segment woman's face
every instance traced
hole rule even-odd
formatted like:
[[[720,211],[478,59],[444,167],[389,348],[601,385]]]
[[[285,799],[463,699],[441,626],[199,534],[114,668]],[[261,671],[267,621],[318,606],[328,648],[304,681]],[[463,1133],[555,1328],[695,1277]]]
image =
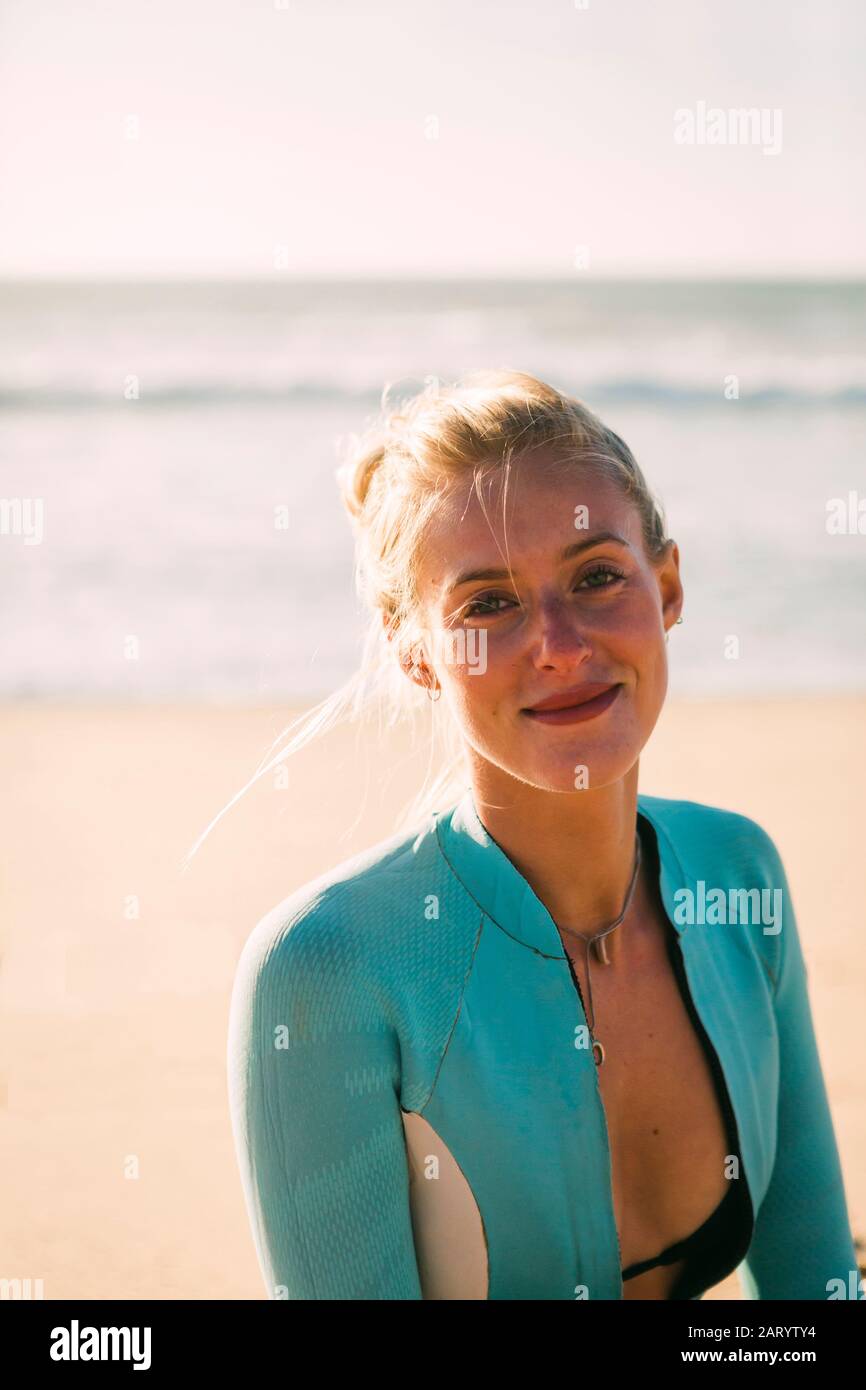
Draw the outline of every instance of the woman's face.
[[[468,484],[445,498],[426,534],[418,581],[426,627],[425,655],[460,726],[471,757],[482,759],[520,780],[547,790],[601,787],[624,777],[636,762],[658,718],[667,690],[666,630],[677,620],[682,604],[678,551],[674,542],[654,565],[643,550],[639,511],[617,484],[588,465],[549,469],[550,456],[538,452],[514,462],[508,487],[506,528],[503,534],[501,473],[482,486],[485,508]],[[562,695],[567,706],[557,714],[532,709]]]

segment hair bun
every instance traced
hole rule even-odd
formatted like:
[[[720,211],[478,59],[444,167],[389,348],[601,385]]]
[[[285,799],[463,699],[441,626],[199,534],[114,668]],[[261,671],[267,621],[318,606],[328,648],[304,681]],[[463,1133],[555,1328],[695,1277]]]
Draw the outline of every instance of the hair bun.
[[[347,459],[339,469],[337,475],[343,502],[351,517],[357,521],[363,513],[373,478],[385,459],[389,445],[380,430],[374,438],[368,437],[355,442]]]
[[[364,433],[352,436],[348,456],[337,474],[344,504],[353,519],[358,520],[364,511],[373,481],[378,471],[387,458],[398,453],[404,441],[413,413],[419,403],[418,399],[389,407],[388,400],[389,385],[383,391],[380,403],[380,414]]]

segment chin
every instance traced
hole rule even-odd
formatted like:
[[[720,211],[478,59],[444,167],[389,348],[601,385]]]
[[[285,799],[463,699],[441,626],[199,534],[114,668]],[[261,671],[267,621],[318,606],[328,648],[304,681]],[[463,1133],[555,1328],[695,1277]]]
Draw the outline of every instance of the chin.
[[[575,748],[572,756],[567,758],[558,757],[555,764],[537,765],[536,772],[544,770],[551,789],[567,792],[596,789],[613,784],[627,775],[639,755],[639,751],[622,745],[615,748],[594,749],[585,745],[583,748]],[[585,785],[575,786],[576,770],[580,767],[586,767]]]

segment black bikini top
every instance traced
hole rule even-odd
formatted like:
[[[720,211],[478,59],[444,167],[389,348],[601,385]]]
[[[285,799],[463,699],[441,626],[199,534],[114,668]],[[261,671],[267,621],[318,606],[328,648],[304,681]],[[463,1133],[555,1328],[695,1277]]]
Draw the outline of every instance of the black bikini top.
[[[701,1265],[710,1257],[715,1261],[718,1255],[721,1239],[731,1228],[736,1232],[735,1214],[739,1204],[737,1190],[739,1180],[731,1180],[730,1189],[717,1208],[693,1234],[683,1240],[672,1245],[655,1258],[630,1265],[621,1275],[624,1281],[659,1265],[667,1265],[684,1258]]]

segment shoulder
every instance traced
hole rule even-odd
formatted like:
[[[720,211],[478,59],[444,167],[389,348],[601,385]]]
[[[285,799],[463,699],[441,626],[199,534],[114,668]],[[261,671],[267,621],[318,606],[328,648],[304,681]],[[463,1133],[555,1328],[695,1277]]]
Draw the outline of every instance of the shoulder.
[[[709,860],[735,878],[743,869],[751,869],[762,873],[768,870],[778,874],[782,869],[779,852],[771,836],[762,825],[747,815],[724,808],[690,800],[673,799],[639,794],[638,805],[664,836],[687,872],[705,869]]]
[[[362,948],[369,952],[377,942],[383,945],[393,934],[407,900],[435,868],[436,839],[427,827],[411,834],[395,834],[342,861],[298,887],[268,910],[256,923],[245,942],[243,956],[247,966],[268,964],[272,974],[276,968],[274,961],[291,962],[298,970],[315,966],[317,961],[328,965],[332,974],[341,961],[358,955]]]
[[[459,1006],[474,953],[478,925],[441,854],[433,816],[420,831],[393,836],[344,861],[295,890],[264,914],[247,937],[237,965],[230,1009],[230,1051],[233,1067],[243,1066],[257,1046],[261,1051],[274,1017],[285,1023],[292,1038],[319,1043],[331,1051],[350,1038],[356,1055],[371,1059],[382,1049],[397,1047],[400,1056],[402,1093],[407,1109],[420,1108],[430,1091]]]
[[[375,998],[391,1015],[403,1015],[405,999],[419,993],[434,997],[463,975],[461,964],[471,951],[475,923],[454,887],[452,875],[440,851],[433,816],[418,830],[394,835],[346,859],[293,891],[264,914],[247,937],[237,968],[235,997],[256,991],[314,999],[327,996],[333,1007],[348,1006],[352,1000]]]
[[[759,822],[741,813],[698,802],[639,795],[639,806],[653,823],[662,844],[662,853],[678,864],[678,880],[692,893],[703,884],[705,890],[723,891],[728,903],[751,903],[749,911],[760,912],[763,929],[760,933],[727,933],[721,938],[739,950],[748,949],[761,959],[774,987],[782,971],[784,944],[797,936],[797,926],[784,865],[774,840]]]

